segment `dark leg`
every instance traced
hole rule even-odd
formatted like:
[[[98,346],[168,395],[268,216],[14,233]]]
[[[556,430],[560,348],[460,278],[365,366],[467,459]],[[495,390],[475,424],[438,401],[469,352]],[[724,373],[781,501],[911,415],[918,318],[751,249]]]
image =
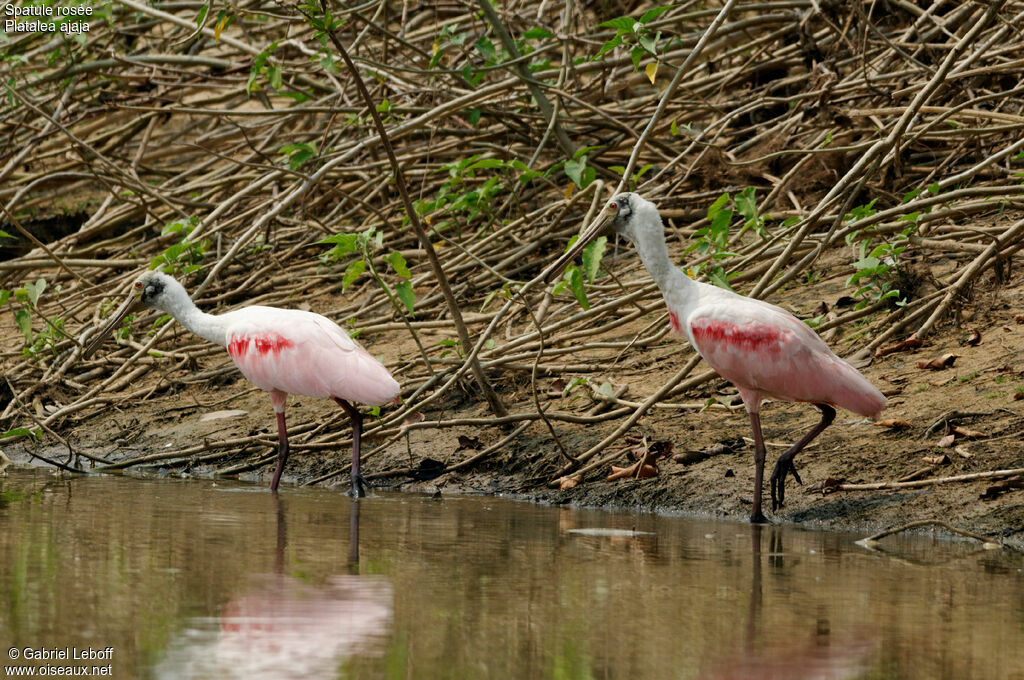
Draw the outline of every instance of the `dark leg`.
[[[793,463],[793,457],[833,422],[836,412],[831,406],[824,404],[814,404],[822,411],[822,419],[809,432],[779,457],[770,479],[771,487],[772,506],[773,512],[783,505],[784,497],[784,484],[787,473],[791,473],[798,484],[803,484]]]
[[[285,464],[289,451],[285,419],[285,413],[281,411],[276,413],[279,435],[280,444],[278,456],[278,463],[273,476],[270,488],[271,492],[276,492]]]
[[[768,521],[763,514],[761,507],[762,503],[762,494],[764,467],[766,453],[758,413],[750,411],[750,416],[755,448],[755,475],[753,505],[750,521],[754,523],[767,523]]]
[[[356,498],[365,496],[365,487],[369,486],[365,479],[361,475],[359,470],[360,458],[360,443],[362,424],[362,414],[348,402],[335,396],[334,400],[349,414],[352,423],[353,439],[352,467],[351,471],[352,485],[351,495]]]

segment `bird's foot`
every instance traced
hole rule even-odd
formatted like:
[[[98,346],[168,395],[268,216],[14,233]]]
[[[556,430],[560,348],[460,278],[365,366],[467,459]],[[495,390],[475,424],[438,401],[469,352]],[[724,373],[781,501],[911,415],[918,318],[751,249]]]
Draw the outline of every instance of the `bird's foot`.
[[[358,473],[352,477],[352,487],[350,493],[351,497],[356,498],[361,498],[366,496],[366,489],[371,486],[363,476]]]
[[[760,510],[756,510],[758,511],[752,513],[750,519],[751,524],[769,524],[770,522],[763,514]]]
[[[772,507],[773,512],[782,506],[784,502],[785,486],[786,475],[790,473],[798,484],[802,485],[802,481],[797,471],[793,462],[793,457],[787,457],[783,455],[778,460],[771,475],[770,480]]]

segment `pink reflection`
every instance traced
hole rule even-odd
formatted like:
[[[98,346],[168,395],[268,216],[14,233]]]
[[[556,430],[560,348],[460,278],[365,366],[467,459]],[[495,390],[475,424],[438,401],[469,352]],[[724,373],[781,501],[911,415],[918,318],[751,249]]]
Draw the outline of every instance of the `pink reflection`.
[[[247,594],[224,604],[218,626],[201,624],[184,633],[170,646],[166,658],[155,668],[157,677],[176,678],[271,678],[275,680],[336,677],[343,660],[357,655],[382,653],[393,618],[393,592],[391,584],[381,577],[341,575],[331,577],[325,585],[315,586],[295,578],[279,575],[270,575],[256,579],[261,582]]]
[[[784,647],[746,655],[742,658],[718,664],[699,676],[700,680],[847,680],[860,677],[870,669],[877,647],[874,642],[867,640],[853,640],[841,641],[827,639],[815,641],[798,648]]]

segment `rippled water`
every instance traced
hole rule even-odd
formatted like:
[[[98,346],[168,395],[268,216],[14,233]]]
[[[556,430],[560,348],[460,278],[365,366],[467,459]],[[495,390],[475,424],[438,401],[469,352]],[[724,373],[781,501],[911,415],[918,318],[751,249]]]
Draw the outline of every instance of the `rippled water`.
[[[1020,555],[922,537],[885,539],[882,553],[856,546],[858,536],[629,514],[569,510],[479,497],[432,498],[397,494],[378,495],[355,504],[335,490],[288,489],[276,497],[262,488],[229,482],[133,479],[120,477],[56,478],[47,470],[10,470],[0,481],[0,651],[7,677],[15,665],[37,668],[75,667],[123,678],[883,678],[1024,678],[1024,562]],[[12,649],[18,656],[68,653],[69,659],[10,659]],[[102,654],[110,647],[110,659],[73,659],[73,655]]]

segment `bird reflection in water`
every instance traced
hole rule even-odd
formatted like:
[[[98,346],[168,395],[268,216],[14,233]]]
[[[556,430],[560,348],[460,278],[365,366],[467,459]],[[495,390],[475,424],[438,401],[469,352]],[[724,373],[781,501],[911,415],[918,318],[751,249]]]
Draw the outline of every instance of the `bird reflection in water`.
[[[359,500],[352,499],[350,517],[351,536],[346,573],[331,576],[322,584],[316,585],[286,574],[284,557],[287,540],[285,501],[274,494],[273,499],[277,506],[277,538],[274,573],[253,577],[241,595],[224,604],[219,618],[198,618],[169,646],[166,656],[155,668],[155,676],[161,678],[184,678],[311,679],[336,677],[342,662],[357,656],[383,653],[387,636],[392,627],[394,602],[392,585],[382,576],[360,576],[358,544]]]
[[[869,633],[838,635],[832,633],[827,611],[821,611],[815,621],[808,621],[806,631],[795,628],[789,631],[769,628],[774,623],[765,617],[762,580],[762,559],[767,558],[771,573],[781,574],[792,567],[786,565],[786,555],[783,544],[783,533],[776,527],[754,524],[750,526],[752,543],[752,574],[750,596],[742,647],[734,651],[728,659],[720,659],[710,664],[708,670],[698,676],[701,680],[851,680],[862,677],[870,669],[878,648],[877,639]],[[762,557],[762,540],[768,539],[768,553]]]

